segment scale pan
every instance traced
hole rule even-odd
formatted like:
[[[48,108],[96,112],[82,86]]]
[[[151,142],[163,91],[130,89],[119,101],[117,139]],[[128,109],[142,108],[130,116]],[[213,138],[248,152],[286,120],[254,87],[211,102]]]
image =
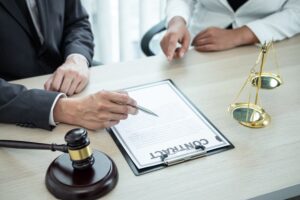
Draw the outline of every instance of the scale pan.
[[[251,103],[233,103],[235,104],[231,104],[229,109],[232,114],[233,118],[235,119],[241,124],[248,127],[253,128],[259,128],[267,126],[271,120],[269,115],[259,106],[255,104]]]
[[[263,72],[261,75],[261,88],[264,89],[273,89],[280,86],[282,83],[282,81],[279,75],[276,74]],[[253,86],[257,86],[258,84],[259,78],[259,74],[257,71],[251,78],[251,82]]]

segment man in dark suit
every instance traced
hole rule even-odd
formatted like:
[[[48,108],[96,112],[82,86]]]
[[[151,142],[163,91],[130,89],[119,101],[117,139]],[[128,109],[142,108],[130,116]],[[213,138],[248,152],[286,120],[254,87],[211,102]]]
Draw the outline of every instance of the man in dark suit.
[[[70,95],[80,92],[86,85],[88,81],[88,64],[92,62],[93,50],[93,37],[87,15],[79,0],[65,0],[61,1],[43,0],[0,0],[0,23],[1,27],[0,32],[0,53],[1,57],[0,62],[1,68],[0,73],[0,77],[8,81],[11,80],[35,76],[44,74],[55,73],[45,84],[45,88],[49,90],[60,91]]]
[[[88,82],[89,73],[88,66],[92,62],[93,50],[93,37],[88,19],[88,15],[82,6],[80,0],[0,0],[0,53],[1,57],[0,62],[0,122],[15,123],[25,126],[51,129],[58,122],[80,125],[84,127],[94,129],[108,127],[113,125],[126,118],[128,114],[136,114],[135,101],[127,95],[113,92],[101,92],[82,98],[75,99],[69,98],[63,98],[65,93],[70,96],[83,90]],[[7,83],[6,81],[40,75],[53,73],[44,85],[45,90],[28,90],[23,86]]]

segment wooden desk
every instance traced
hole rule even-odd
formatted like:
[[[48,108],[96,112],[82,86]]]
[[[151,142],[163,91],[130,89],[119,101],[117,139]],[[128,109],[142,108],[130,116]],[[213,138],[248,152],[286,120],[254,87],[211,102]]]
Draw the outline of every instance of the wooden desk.
[[[93,148],[101,150],[111,156],[116,163],[119,171],[119,181],[116,188],[102,199],[137,199],[141,200],[170,199],[248,199],[286,188],[298,187],[300,182],[300,78],[300,36],[276,44],[280,65],[280,71],[284,81],[283,85],[275,90],[269,91],[261,91],[261,101],[265,109],[272,117],[272,122],[268,127],[261,129],[252,129],[241,126],[227,113],[227,107],[233,100],[249,72],[258,55],[258,48],[254,46],[237,48],[233,50],[215,53],[199,53],[191,50],[184,59],[169,64],[163,56],[151,57],[124,63],[115,64],[92,68],[91,79],[89,86],[81,95],[92,93],[102,89],[113,90],[136,85],[171,78],[178,86],[207,116],[235,146],[235,149],[214,155],[195,160],[137,177],[132,172],[112,139],[106,131],[102,130],[95,132],[89,131]],[[47,190],[44,183],[44,177],[48,166],[59,153],[28,150],[8,149],[0,149],[0,199],[54,199]],[[52,142],[64,143],[63,138],[66,132],[73,127],[61,124],[51,132],[38,129],[33,129],[18,127],[14,125],[0,124],[0,139],[12,139],[25,140],[48,143]],[[41,88],[48,76],[43,76],[17,81],[31,88]],[[296,190],[300,195],[300,190]]]

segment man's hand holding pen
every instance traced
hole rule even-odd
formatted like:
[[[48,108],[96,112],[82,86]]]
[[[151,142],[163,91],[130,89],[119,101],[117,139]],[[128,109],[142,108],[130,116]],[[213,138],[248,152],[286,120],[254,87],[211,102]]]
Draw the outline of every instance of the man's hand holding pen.
[[[137,104],[135,100],[135,104],[131,104],[130,106],[132,106],[138,110],[139,110],[147,114],[149,114],[153,116],[159,117],[158,115],[149,109]],[[126,91],[121,91],[123,90],[117,92],[120,92],[118,93],[127,94],[128,96],[128,92]]]
[[[129,114],[135,115],[138,111],[136,101],[130,97],[127,93],[119,92],[101,91],[85,97],[73,98],[61,98],[57,103],[54,109],[54,120],[57,122],[61,122],[69,124],[74,124],[79,125],[86,128],[94,130],[103,128],[107,128],[113,126],[117,124],[122,120],[127,119]]]
[[[108,128],[117,124],[122,120],[127,119],[129,114],[134,115],[138,114],[138,109],[146,113],[157,116],[157,115],[148,109],[138,106],[136,101],[132,98],[125,92],[101,91],[85,97],[73,98],[60,98],[57,103],[54,109],[54,121],[59,122],[70,124],[79,125],[86,128],[94,130],[104,128]]]

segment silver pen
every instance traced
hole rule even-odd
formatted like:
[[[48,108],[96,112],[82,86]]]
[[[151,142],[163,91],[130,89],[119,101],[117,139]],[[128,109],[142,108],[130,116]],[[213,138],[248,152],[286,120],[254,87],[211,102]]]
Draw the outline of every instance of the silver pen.
[[[150,110],[139,105],[134,106],[139,110],[140,110],[146,113],[154,116],[159,117],[158,115]]]

